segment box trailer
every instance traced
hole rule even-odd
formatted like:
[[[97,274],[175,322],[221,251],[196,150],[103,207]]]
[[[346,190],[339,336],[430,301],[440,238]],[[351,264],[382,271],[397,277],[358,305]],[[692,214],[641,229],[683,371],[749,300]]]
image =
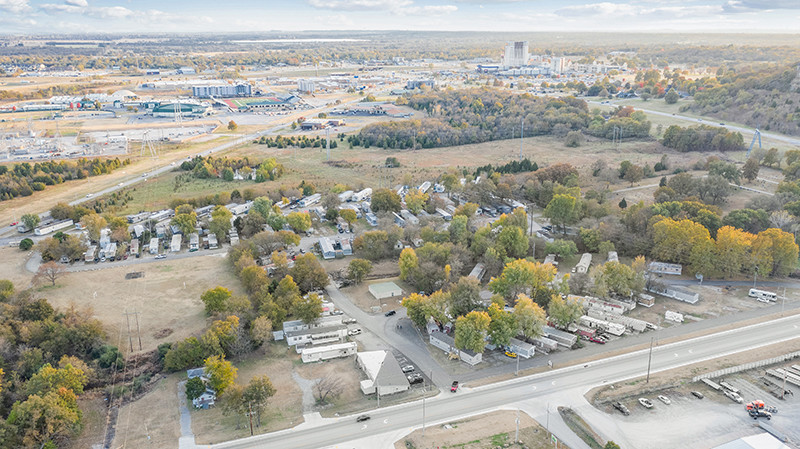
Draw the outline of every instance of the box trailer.
[[[105,249],[105,257],[110,261],[115,261],[116,259],[117,249],[117,245],[114,241],[108,244],[108,245]]]
[[[192,233],[189,237],[189,252],[199,251],[199,235],[196,233]]]
[[[132,239],[130,245],[130,255],[133,257],[138,257],[139,255],[139,245],[140,247],[139,239]]]
[[[212,233],[208,235],[209,249],[217,249],[218,247],[218,242],[217,238],[215,234]]]
[[[88,263],[94,261],[95,259],[95,255],[97,251],[97,246],[95,245],[91,245],[84,254],[84,261]]]

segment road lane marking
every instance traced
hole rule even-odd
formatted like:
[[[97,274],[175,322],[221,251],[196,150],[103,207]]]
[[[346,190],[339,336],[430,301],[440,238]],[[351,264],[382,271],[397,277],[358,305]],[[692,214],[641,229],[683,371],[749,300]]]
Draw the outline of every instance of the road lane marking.
[[[694,352],[692,351],[694,350],[690,349],[688,351],[690,354]]]
[[[537,388],[538,387],[534,385],[533,387],[532,385],[532,390],[536,390]]]
[[[383,423],[386,424],[388,424],[388,419],[384,419]]]
[[[552,381],[552,385],[555,386],[556,385],[556,381],[554,381],[556,380]]]
[[[362,426],[362,430],[368,429],[366,428],[369,427],[365,424]]]
[[[678,358],[676,357],[678,357],[680,356],[676,353],[675,352],[674,357]]]

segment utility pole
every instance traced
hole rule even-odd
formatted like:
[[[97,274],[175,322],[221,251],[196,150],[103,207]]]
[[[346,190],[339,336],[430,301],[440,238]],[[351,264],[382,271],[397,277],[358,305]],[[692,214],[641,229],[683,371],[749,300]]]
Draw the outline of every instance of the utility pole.
[[[127,311],[123,313],[126,317],[127,326],[128,330],[129,342],[130,346],[130,350],[131,354],[133,352],[133,348],[131,332],[130,324],[129,319],[129,314]]]
[[[519,409],[517,410],[516,419],[516,429],[514,443],[520,442],[519,441],[519,425],[520,421],[519,416]]]
[[[425,395],[423,395],[422,403],[423,403],[422,423],[422,437],[424,441],[425,431]]]
[[[519,368],[519,361],[520,357],[518,353],[516,359],[516,365],[515,376],[518,376]],[[516,439],[515,440],[516,442]]]
[[[648,360],[648,365],[646,383],[649,383],[649,379],[651,366],[652,353],[654,340],[651,336],[651,342]]]
[[[326,128],[326,139],[327,157],[326,161],[330,161],[330,126],[329,126],[327,127]]]
[[[523,139],[524,137],[524,117],[525,116],[521,117],[521,124],[520,143],[520,152],[519,156],[520,162],[522,159]]]
[[[138,319],[138,312],[135,312],[135,316],[137,332],[137,336],[139,348],[140,352],[142,349],[142,345],[140,333],[140,329]]]
[[[248,402],[248,412],[250,427],[251,436],[253,436],[254,435],[252,417],[252,402]]]
[[[784,288],[784,291],[782,301],[781,315],[782,317],[784,312],[785,306],[786,292],[786,288]]]

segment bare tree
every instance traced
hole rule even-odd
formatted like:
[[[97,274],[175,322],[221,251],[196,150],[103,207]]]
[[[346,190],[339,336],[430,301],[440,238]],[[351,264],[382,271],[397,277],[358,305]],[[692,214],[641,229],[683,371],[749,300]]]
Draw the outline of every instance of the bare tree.
[[[57,280],[67,272],[61,265],[53,261],[44,263],[40,266],[34,278],[35,282],[42,282],[45,280],[50,281],[52,286],[54,286]]]
[[[323,377],[316,380],[312,388],[318,404],[323,404],[327,403],[328,399],[332,399],[338,397],[343,392],[344,386],[341,377],[332,374],[328,374]]]

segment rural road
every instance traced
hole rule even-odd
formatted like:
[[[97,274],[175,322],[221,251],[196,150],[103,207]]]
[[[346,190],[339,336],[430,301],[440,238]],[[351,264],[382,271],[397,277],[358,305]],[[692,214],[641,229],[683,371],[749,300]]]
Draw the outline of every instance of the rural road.
[[[456,418],[481,413],[532,399],[550,397],[559,392],[571,392],[577,389],[585,391],[605,383],[621,381],[645,375],[648,364],[648,349],[581,365],[574,366],[472,389],[466,388],[455,394],[442,394],[425,402],[426,424],[443,423]],[[389,433],[410,432],[422,425],[423,403],[418,401],[371,412],[371,420],[358,424],[352,416],[324,420],[318,425],[287,430],[214,445],[211,448],[251,448],[255,447],[307,449],[329,447],[353,440]],[[761,347],[800,338],[800,316],[792,316],[776,320],[656,347],[652,354],[651,372],[657,372]]]

